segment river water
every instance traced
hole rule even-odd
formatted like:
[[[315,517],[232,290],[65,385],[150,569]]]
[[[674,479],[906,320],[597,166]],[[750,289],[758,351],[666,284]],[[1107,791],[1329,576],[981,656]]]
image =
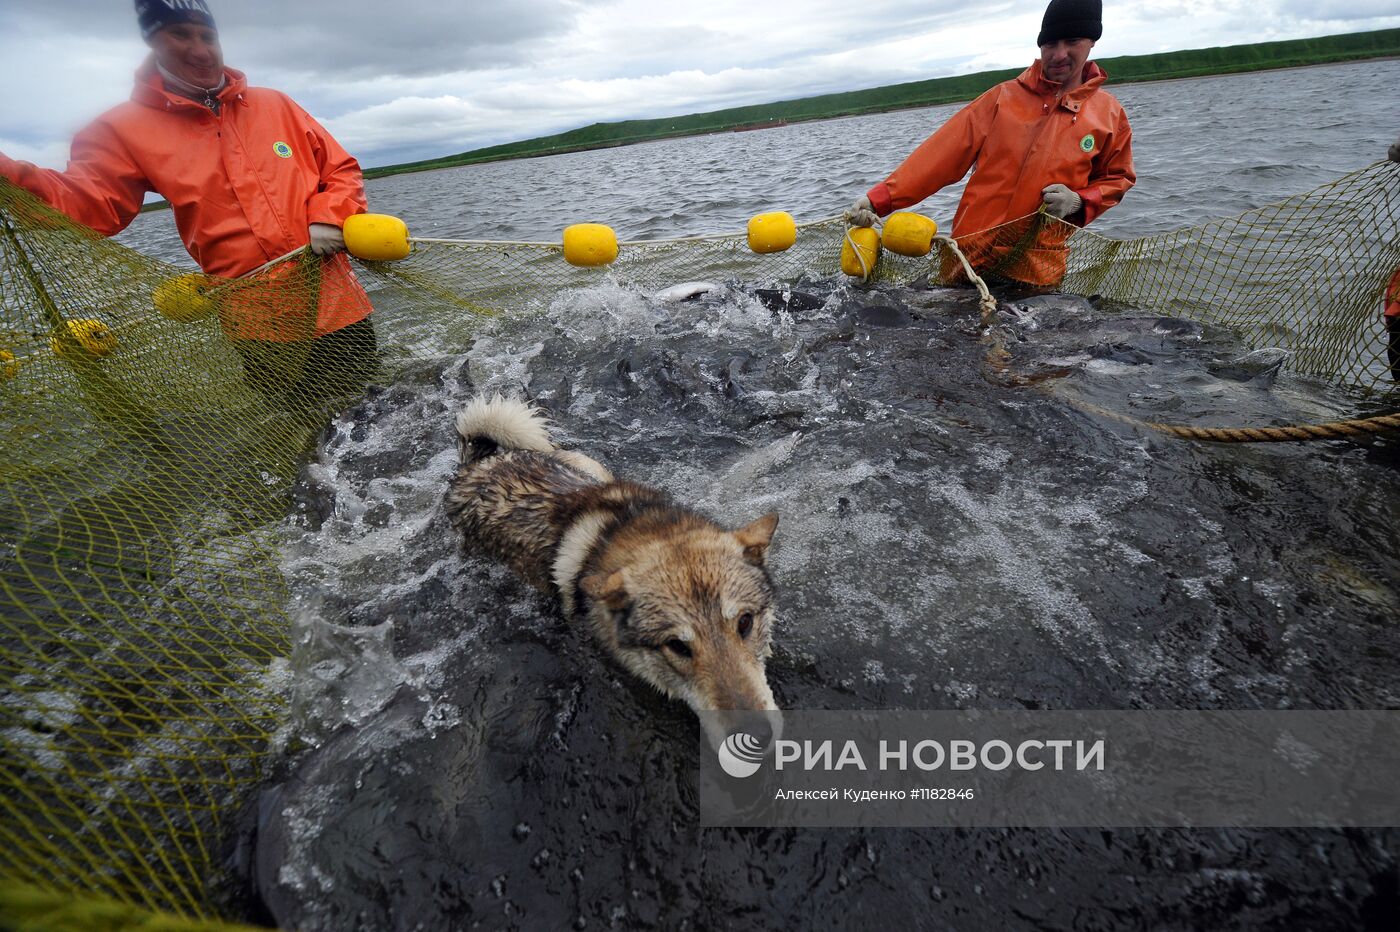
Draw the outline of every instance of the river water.
[[[803,221],[836,214],[896,166],[900,160],[959,107],[946,106],[650,143],[634,146],[396,176],[369,182],[370,209],[404,217],[415,236],[557,242],[564,226],[576,222],[607,222],[626,240],[740,231],[753,214],[781,208]],[[1097,233],[1128,238],[1169,230],[1272,203],[1382,158],[1400,129],[1400,60],[1359,63],[1112,87],[1132,121],[1138,182],[1123,202],[1094,223]],[[167,212],[141,216],[123,241],[173,262],[184,256]],[[961,184],[932,197],[920,210],[947,226],[961,192]]]
[[[780,305],[747,282],[726,282],[698,300],[674,305],[610,282],[554,295],[543,315],[504,320],[481,332],[468,351],[426,359],[333,420],[303,475],[284,535],[283,569],[297,594],[295,650],[285,673],[294,707],[288,753],[260,801],[241,859],[265,916],[295,928],[849,928],[874,922],[908,928],[1382,928],[1400,909],[1400,838],[1393,831],[1089,830],[699,830],[693,789],[699,729],[687,711],[630,680],[546,601],[498,566],[463,554],[441,510],[455,455],[449,416],[476,391],[525,391],[552,414],[563,441],[734,526],[775,508],[783,516],[771,557],[781,612],[770,679],[781,707],[814,709],[1393,708],[1400,702],[1399,448],[1392,442],[1226,447],[1184,443],[1107,422],[1037,390],[987,380],[975,309],[965,292],[894,287],[871,292],[816,278],[792,284],[808,301]],[[382,179],[370,184],[371,209],[403,216],[418,236],[554,240],[567,222],[607,221],[626,239],[738,230],[754,212],[785,208],[805,220],[833,214],[880,177],[955,108],[943,107]],[[1382,157],[1400,110],[1400,62],[1388,61],[1119,88],[1133,123],[1140,184],[1094,228],[1128,238],[1272,203]],[[1241,422],[1308,419],[1353,410],[1357,400],[1328,386],[1280,374],[1222,329],[1196,326],[1145,307],[1112,313],[1078,297],[1010,297],[1006,327],[1017,366],[1065,368],[1076,393],[1103,404],[1139,397],[1181,420],[1221,413]],[[174,258],[168,215],[143,216],[125,241]],[[946,191],[925,212],[950,219],[958,191]]]

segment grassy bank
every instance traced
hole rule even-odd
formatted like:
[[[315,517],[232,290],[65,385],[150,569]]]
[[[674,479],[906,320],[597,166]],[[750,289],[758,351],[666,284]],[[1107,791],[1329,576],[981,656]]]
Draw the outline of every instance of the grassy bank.
[[[371,178],[506,159],[533,157],[776,124],[808,121],[967,101],[1000,82],[1019,74],[1024,67],[928,80],[667,118],[600,123],[558,134],[474,150],[436,159],[367,169],[364,176]],[[1098,59],[1116,84],[1254,71],[1400,55],[1400,28],[1316,38]]]

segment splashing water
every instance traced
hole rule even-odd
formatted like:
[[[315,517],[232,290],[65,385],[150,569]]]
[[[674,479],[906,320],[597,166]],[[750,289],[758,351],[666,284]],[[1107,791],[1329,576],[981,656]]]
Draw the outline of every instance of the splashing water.
[[[263,795],[253,876],[261,902],[282,925],[308,929],[488,926],[845,927],[865,921],[978,928],[1015,910],[1023,927],[1299,925],[1355,928],[1395,899],[1396,833],[1385,831],[702,831],[696,827],[697,725],[688,711],[639,685],[506,569],[463,554],[441,507],[456,456],[450,415],[478,390],[528,394],[553,418],[559,441],[736,527],[773,508],[783,515],[769,563],[781,590],[773,688],[784,708],[1383,708],[1400,701],[1399,650],[1395,495],[1397,456],[1392,443],[1234,447],[1188,444],[1097,419],[1067,401],[1079,399],[1156,420],[1203,423],[1313,420],[1354,402],[1277,371],[1276,360],[1244,357],[1230,333],[1056,295],[1004,300],[997,326],[1019,373],[1050,374],[1043,392],[990,377],[974,302],[965,291],[868,290],[808,281],[800,312],[729,283],[682,301],[661,301],[612,285],[559,295],[542,317],[499,321],[465,356],[427,365],[336,419],[298,489],[298,515],[287,527],[284,567],[299,587],[322,593],[302,611],[294,673],[306,687],[297,707],[306,750],[287,762],[293,776]]]

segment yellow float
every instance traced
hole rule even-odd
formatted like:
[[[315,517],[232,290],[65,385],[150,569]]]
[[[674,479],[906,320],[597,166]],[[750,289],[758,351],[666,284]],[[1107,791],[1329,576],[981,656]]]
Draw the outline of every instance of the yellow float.
[[[368,261],[396,261],[407,257],[411,250],[409,231],[404,221],[391,215],[375,214],[360,214],[349,217],[343,225],[342,232],[348,251],[357,258]]]
[[[51,337],[50,346],[56,356],[74,361],[82,361],[105,357],[115,349],[118,343],[116,335],[107,325],[97,319],[74,319],[65,321],[67,333],[57,332]]]
[[[585,223],[568,226],[563,233],[563,250],[565,259],[569,264],[580,267],[595,267],[609,264],[617,258],[619,249],[616,234],[610,227],[601,224]]]
[[[843,273],[851,277],[866,278],[874,271],[880,252],[880,235],[875,229],[867,227],[852,227],[847,230],[847,234],[842,246],[840,262]]]
[[[213,284],[212,280],[203,274],[191,273],[166,280],[160,283],[153,292],[153,304],[158,313],[168,319],[183,323],[195,321],[209,315],[214,309],[215,303],[206,293]]]
[[[794,218],[787,212],[778,211],[756,215],[748,222],[747,235],[749,248],[756,254],[767,254],[785,251],[795,244],[797,232]]]
[[[937,223],[931,219],[916,213],[908,212],[900,212],[891,215],[884,220],[881,240],[882,246],[897,254],[912,257],[922,257],[928,255],[932,248],[933,240],[938,231]]]
[[[20,369],[20,365],[13,353],[7,350],[0,350],[0,384],[13,379],[19,374]]]

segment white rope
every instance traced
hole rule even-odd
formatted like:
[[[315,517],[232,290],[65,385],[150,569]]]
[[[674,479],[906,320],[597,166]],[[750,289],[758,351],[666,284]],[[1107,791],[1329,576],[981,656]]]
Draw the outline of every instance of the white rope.
[[[873,269],[866,259],[863,252],[855,242],[851,235],[852,226],[848,226],[845,231],[844,235],[845,241],[850,247],[857,260],[860,264],[862,271],[861,280],[863,283],[868,281]]]
[[[939,234],[934,240],[945,245],[957,258],[969,280],[979,292],[979,305],[984,324],[989,323],[997,305],[986,284],[973,269],[953,238]],[[521,247],[544,248],[559,252],[562,248],[561,244],[523,241],[494,241],[441,238],[410,237],[410,244],[485,247]],[[729,233],[665,239],[620,242],[618,246],[643,247],[658,247],[733,239],[737,234]],[[875,268],[851,236],[851,226],[846,226],[844,238],[861,266],[861,282],[868,282]],[[303,246],[276,258],[234,280],[238,281],[252,277],[284,262],[299,256],[309,247]],[[798,230],[829,224],[842,219],[841,214],[797,225]],[[233,283],[229,282],[209,290],[205,295],[211,295]]]
[[[959,261],[967,277],[979,293],[979,308],[984,326],[990,324],[998,304],[983,279],[977,274],[953,238],[942,234],[934,236],[934,241],[945,245]],[[851,230],[854,225],[848,225],[845,231],[845,240],[861,265],[862,272],[861,282],[868,281],[874,269],[867,261],[863,252],[854,241],[851,235]]]
[[[979,292],[979,305],[984,325],[989,325],[997,307],[996,299],[991,295],[986,283],[977,275],[953,238],[941,234],[934,237],[935,241],[946,245],[960,262],[966,275]]]
[[[222,282],[214,287],[202,292],[203,296],[208,298],[227,288],[231,287],[238,282],[252,278],[284,262],[298,257],[311,247],[307,246],[299,247],[269,261],[255,269],[229,280]]]
[[[494,248],[501,247],[536,248],[559,252],[563,248],[561,243],[534,241],[475,240],[451,238],[415,237],[407,237],[409,244],[426,246],[437,245],[460,247]],[[683,244],[731,240],[744,234],[729,232],[663,239],[619,241],[619,247],[663,247]],[[233,281],[252,277],[299,255],[309,247],[303,246],[282,255],[239,277]],[[796,224],[796,229],[801,230],[833,223],[841,219],[841,214]],[[217,287],[226,287],[227,282]],[[862,266],[866,266],[862,257]]]
[[[298,256],[310,247],[308,246],[301,246],[267,262],[261,266],[249,272],[242,274],[233,280],[236,281],[253,277],[283,262]]]
[[[411,244],[418,244],[481,247],[499,247],[503,246],[543,248],[558,251],[562,249],[561,243],[525,241],[468,240],[462,239],[414,237],[407,238]],[[662,247],[683,244],[732,240],[744,234],[730,232],[661,239],[619,241],[619,247]],[[829,224],[841,219],[840,214],[795,225],[798,230]]]

